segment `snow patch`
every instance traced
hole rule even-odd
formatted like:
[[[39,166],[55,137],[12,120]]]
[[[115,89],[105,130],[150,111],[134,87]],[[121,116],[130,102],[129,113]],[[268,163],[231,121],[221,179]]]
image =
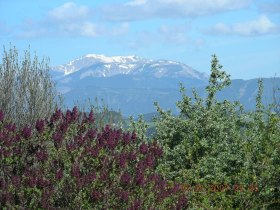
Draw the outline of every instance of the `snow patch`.
[[[134,55],[130,56],[114,56],[108,57],[104,55],[100,54],[102,55],[94,54],[88,54],[83,57],[88,58],[99,60],[100,62],[109,63],[114,63],[112,62],[118,63],[135,62],[139,59],[135,56]]]

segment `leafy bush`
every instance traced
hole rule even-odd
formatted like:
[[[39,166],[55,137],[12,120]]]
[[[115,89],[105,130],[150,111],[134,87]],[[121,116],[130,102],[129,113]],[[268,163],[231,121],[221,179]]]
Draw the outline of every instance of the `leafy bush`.
[[[57,93],[53,82],[49,74],[48,59],[45,58],[40,62],[37,55],[31,58],[30,50],[24,52],[23,58],[20,59],[16,47],[6,50],[5,47],[2,59],[2,63],[0,63],[0,109],[4,111],[6,116],[6,120],[12,120],[21,126],[28,123],[35,124],[36,120],[48,117],[53,113],[57,105],[61,105],[58,101],[58,93]]]
[[[280,194],[279,178],[280,170],[280,118],[272,111],[264,108],[261,102],[262,92],[262,81],[259,82],[259,91],[256,99],[257,103],[255,112],[245,113],[242,107],[238,102],[232,103],[228,101],[218,102],[215,98],[216,93],[226,86],[230,84],[229,76],[224,72],[215,54],[211,64],[211,74],[207,89],[208,95],[206,99],[200,97],[193,90],[194,99],[187,96],[183,86],[181,86],[182,100],[177,103],[181,115],[175,116],[169,111],[164,111],[157,105],[160,116],[156,121],[157,133],[155,137],[160,143],[164,149],[164,155],[156,170],[166,178],[181,183],[182,188],[188,190],[189,205],[191,209],[237,209],[280,208],[279,200]]]
[[[160,174],[155,173],[155,166],[162,155],[162,149],[155,141],[148,143],[141,142],[134,132],[130,133],[121,130],[113,129],[108,125],[101,130],[97,130],[92,111],[87,115],[81,115],[75,106],[72,111],[68,110],[64,113],[58,110],[48,119],[37,120],[34,127],[28,126],[19,129],[13,124],[4,122],[4,112],[0,112],[0,209],[52,209],[56,208],[79,209],[183,209],[187,206],[186,192],[182,192],[177,184],[171,186]]]

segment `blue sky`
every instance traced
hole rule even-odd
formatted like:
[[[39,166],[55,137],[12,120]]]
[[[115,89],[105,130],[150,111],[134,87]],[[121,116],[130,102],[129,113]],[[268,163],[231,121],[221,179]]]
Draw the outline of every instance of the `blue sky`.
[[[215,53],[226,71],[231,75],[233,79],[240,78],[245,79],[280,76],[280,0],[114,0],[94,1],[90,0],[70,1],[58,0],[54,1],[38,0],[0,0],[0,45],[8,47],[10,43],[15,46],[21,51],[28,49],[29,44],[32,51],[36,51],[39,56],[49,56],[52,65],[64,64],[73,59],[89,53],[102,54],[109,56],[118,55],[134,55],[151,59],[168,59],[183,62],[198,70],[209,74],[211,55]]]

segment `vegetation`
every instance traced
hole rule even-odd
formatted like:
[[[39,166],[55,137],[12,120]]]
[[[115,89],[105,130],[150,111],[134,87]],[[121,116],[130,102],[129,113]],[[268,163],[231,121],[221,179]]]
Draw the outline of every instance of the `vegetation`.
[[[280,153],[280,118],[273,111],[264,108],[261,102],[262,90],[262,81],[259,81],[259,91],[256,100],[256,112],[244,113],[242,107],[238,102],[232,103],[227,101],[219,102],[215,100],[215,93],[230,84],[229,76],[224,72],[215,55],[214,54],[211,67],[211,74],[207,88],[208,96],[205,100],[201,98],[193,90],[194,100],[184,94],[184,89],[181,85],[182,99],[177,105],[180,110],[180,116],[174,116],[169,112],[164,111],[158,106],[160,117],[156,120],[157,132],[156,138],[164,148],[164,156],[157,168],[158,172],[162,173],[167,178],[181,183],[188,193],[189,201],[189,207],[193,209],[244,209],[275,208],[280,207],[279,195]]]
[[[76,107],[71,110],[62,111],[56,101],[57,95],[48,73],[48,67],[44,59],[40,64],[37,57],[31,62],[30,52],[25,52],[24,59],[20,62],[15,48],[5,52],[0,67],[0,131],[0,209],[168,209],[280,209],[280,203],[280,125],[278,87],[274,90],[274,103],[267,107],[262,104],[263,83],[260,79],[255,111],[245,112],[240,102],[216,101],[216,94],[230,84],[230,76],[223,71],[217,57],[213,55],[206,99],[199,96],[194,89],[192,98],[185,94],[185,87],[181,85],[182,100],[177,103],[180,114],[175,116],[169,111],[165,111],[157,104],[158,114],[152,124],[147,123],[142,115],[136,122],[132,117],[129,121],[122,121],[120,113],[109,111],[107,107],[101,108],[97,105],[89,114],[83,109],[80,113]]]
[[[278,116],[280,116],[280,88],[279,84],[277,85],[274,81],[273,96],[273,103],[272,105],[273,109]]]
[[[179,185],[170,186],[159,174],[155,173],[155,166],[158,160],[162,155],[162,150],[156,142],[144,143],[133,133],[125,132],[121,130],[113,129],[108,125],[101,130],[96,129],[93,113],[81,117],[76,107],[71,111],[67,110],[65,115],[58,109],[49,120],[37,120],[35,130],[31,126],[18,130],[14,124],[4,124],[4,113],[0,111],[0,165],[1,169],[0,178],[0,208],[49,209],[57,208],[78,209],[182,209],[187,206],[186,193],[180,191]]]
[[[42,119],[51,115],[57,106],[62,105],[58,101],[58,94],[56,91],[54,83],[49,74],[48,58],[44,58],[40,62],[36,53],[33,59],[31,56],[30,50],[25,51],[22,59],[20,59],[16,48],[10,47],[9,51],[4,48],[2,60],[0,64],[0,110],[4,111],[6,116],[6,120],[12,120],[19,125],[30,123],[34,125],[37,119]]]

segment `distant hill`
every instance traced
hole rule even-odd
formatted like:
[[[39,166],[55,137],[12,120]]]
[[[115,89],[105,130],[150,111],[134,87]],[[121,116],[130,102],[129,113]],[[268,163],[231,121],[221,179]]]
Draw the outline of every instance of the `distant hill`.
[[[204,89],[208,83],[208,76],[196,70],[185,64],[173,61],[163,60],[151,60],[140,58],[136,56],[120,56],[108,57],[101,55],[89,54],[69,62],[68,64],[58,66],[53,68],[51,73],[57,84],[58,90],[64,95],[66,106],[73,106],[75,100],[81,103],[89,98],[93,99],[96,98],[103,99],[108,106],[114,110],[121,110],[122,114],[126,116],[143,114],[155,112],[154,102],[157,101],[165,109],[170,109],[176,112],[176,101],[180,100],[179,83],[183,83],[187,90],[187,94],[191,94],[191,88],[196,88],[201,96],[207,96]],[[255,105],[255,98],[257,91],[257,78],[250,80],[233,80],[231,86],[216,95],[220,101],[225,99],[233,101],[240,100],[247,110],[253,109]],[[273,79],[264,79],[264,102],[267,104],[272,101],[272,90],[275,85],[280,84],[280,77]]]

